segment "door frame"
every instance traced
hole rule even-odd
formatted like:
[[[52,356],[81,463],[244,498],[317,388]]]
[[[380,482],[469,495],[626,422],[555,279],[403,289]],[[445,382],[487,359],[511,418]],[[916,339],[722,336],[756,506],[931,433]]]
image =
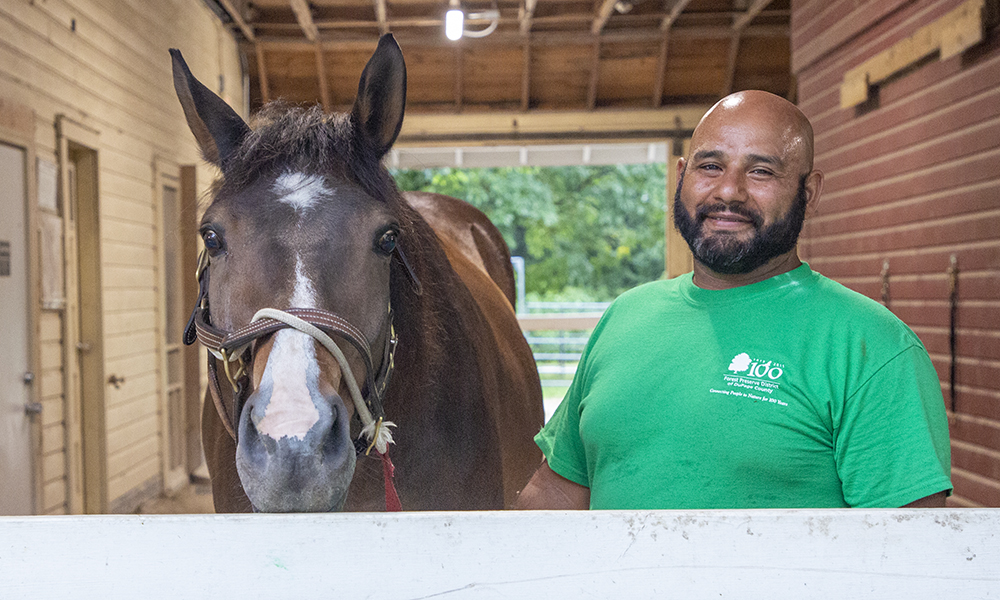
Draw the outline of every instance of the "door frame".
[[[153,180],[154,216],[156,225],[157,267],[158,275],[156,283],[160,291],[157,295],[157,356],[159,371],[158,383],[159,391],[158,395],[161,465],[164,490],[169,493],[175,491],[188,482],[187,453],[187,423],[185,389],[185,348],[181,342],[178,349],[177,365],[182,371],[179,383],[182,397],[179,409],[180,414],[171,415],[169,365],[168,355],[167,328],[168,323],[166,293],[171,288],[183,295],[184,285],[183,276],[188,272],[184,257],[183,237],[185,232],[180,219],[183,209],[183,186],[181,167],[172,161],[161,157],[153,157]],[[167,281],[165,236],[172,225],[181,239],[181,254],[176,257],[178,281]],[[177,222],[172,224],[165,222],[163,188],[168,185],[176,191]],[[178,439],[173,439],[171,416],[176,419],[181,433]],[[171,468],[171,453],[175,450],[181,454],[179,465]],[[184,322],[183,309],[179,305],[176,316],[179,323]]]
[[[61,203],[64,208],[64,262],[66,302],[63,325],[64,386],[66,401],[66,449],[68,494],[67,501],[70,513],[104,514],[108,509],[107,454],[103,312],[101,272],[99,157],[99,132],[62,115],[56,115],[56,133]],[[76,183],[83,181],[88,193],[78,194],[74,202],[69,190],[75,184],[70,175],[70,164],[75,163],[74,154],[84,156],[85,168],[76,170]],[[98,308],[91,319],[80,320],[81,305],[85,303],[97,303]],[[80,242],[90,245],[88,255],[94,259],[84,270],[80,260]],[[85,337],[87,345],[86,350],[81,343]],[[86,230],[80,234],[81,224]]]
[[[0,97],[0,142],[22,149],[25,154],[25,227],[27,287],[27,365],[34,377],[28,393],[29,401],[40,407],[40,376],[41,370],[40,327],[41,318],[40,289],[39,224],[37,200],[37,188],[35,134],[35,112],[29,107]],[[33,496],[31,504],[34,514],[41,514],[44,508],[44,484],[42,470],[42,419],[40,413],[31,419],[29,449]]]

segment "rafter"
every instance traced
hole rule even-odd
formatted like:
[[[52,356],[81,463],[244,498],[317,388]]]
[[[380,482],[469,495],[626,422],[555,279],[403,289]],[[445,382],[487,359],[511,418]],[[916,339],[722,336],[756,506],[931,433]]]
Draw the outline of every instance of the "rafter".
[[[374,0],[374,6],[379,30],[381,35],[387,34],[389,30],[387,18],[387,0]]]
[[[464,93],[463,84],[464,77],[463,72],[464,63],[461,45],[456,45],[454,52],[455,70],[454,93],[455,107],[456,111],[461,111]]]
[[[751,21],[763,11],[774,0],[754,0],[753,2],[746,12],[738,16],[734,19],[733,28],[736,31],[741,31],[747,27]]]
[[[736,67],[736,62],[738,58],[741,37],[740,32],[734,30],[730,39],[730,41],[723,87],[720,95],[724,97],[732,93]]]
[[[665,81],[669,47],[670,35],[673,24],[685,9],[691,0],[676,0],[668,13],[661,22],[660,29],[663,33],[663,39],[661,40],[658,58],[656,75],[654,78],[653,101],[653,108],[659,108],[662,104],[663,89]]]
[[[525,0],[519,11],[519,27],[521,35],[528,36],[530,33],[535,10],[537,5],[537,0]]]
[[[615,5],[618,0],[602,0],[601,6],[599,8],[597,14],[592,22],[591,31],[592,35],[599,35],[603,29],[610,17]]]
[[[322,46],[320,43],[315,43],[315,51],[317,68],[321,99],[324,112],[331,112],[331,102],[329,89],[326,72]]]
[[[254,42],[256,37],[253,30],[246,21],[243,16],[233,3],[232,0],[219,0],[220,4],[227,12],[238,27],[249,41]]]
[[[732,34],[732,26],[691,26],[671,29],[671,37],[678,40],[729,39]],[[570,44],[589,44],[593,37],[589,32],[555,31],[530,37],[532,46],[554,46]],[[373,45],[371,34],[360,35],[344,33],[332,38],[323,38],[324,51],[331,52],[342,50],[358,50],[371,51]],[[603,43],[660,41],[664,33],[657,28],[606,32],[600,36]],[[313,45],[300,37],[282,36],[258,36],[257,40],[268,48],[275,48],[309,50]],[[742,37],[788,37],[790,28],[786,25],[752,25],[743,30]],[[401,33],[395,36],[401,47],[444,47],[444,43],[437,38]],[[524,39],[519,33],[498,31],[483,39],[477,40],[477,44],[483,46],[499,46],[523,43]]]
[[[255,43],[254,48],[256,56],[258,74],[260,90],[262,99],[262,103],[266,104],[270,101],[268,77],[265,61],[263,43]]]
[[[591,75],[588,90],[587,105],[588,109],[593,110],[596,106],[599,79],[600,65],[600,37],[595,35],[593,43],[591,61]]]
[[[305,36],[311,42],[317,42],[319,38],[319,33],[316,25],[313,20],[311,10],[306,0],[289,0],[290,5]]]
[[[521,91],[521,110],[526,113],[530,107],[530,92],[531,70],[531,45],[529,36],[523,44],[522,90]]]
[[[745,12],[737,16],[733,20],[724,84],[721,95],[726,96],[732,92],[741,38],[749,25],[773,0],[754,0]]]
[[[671,28],[678,17],[684,11],[691,0],[676,0],[671,8],[669,13],[662,19],[660,26],[661,31],[668,32]]]
[[[664,88],[667,64],[669,43],[669,29],[664,34],[660,45],[653,90],[652,104],[654,108],[659,108],[662,104],[663,88]]]

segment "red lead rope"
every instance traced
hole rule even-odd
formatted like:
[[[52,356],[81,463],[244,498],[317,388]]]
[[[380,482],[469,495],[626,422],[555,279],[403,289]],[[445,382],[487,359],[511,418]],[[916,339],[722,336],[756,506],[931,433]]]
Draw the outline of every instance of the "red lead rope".
[[[382,461],[384,481],[386,512],[398,512],[402,510],[401,504],[393,482],[394,472],[394,466],[388,455],[388,450],[384,453],[378,453]]]

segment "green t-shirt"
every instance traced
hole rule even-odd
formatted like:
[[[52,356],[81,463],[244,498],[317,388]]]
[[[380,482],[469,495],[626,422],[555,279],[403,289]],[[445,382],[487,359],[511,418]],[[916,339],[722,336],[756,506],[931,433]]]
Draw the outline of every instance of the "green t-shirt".
[[[691,274],[643,285],[622,295],[606,312],[591,337],[567,396],[535,439],[555,473],[591,489],[591,509],[825,507],[897,507],[951,487],[948,427],[939,381],[926,351],[914,332],[882,306],[803,266],[757,284],[713,292],[693,286]]]

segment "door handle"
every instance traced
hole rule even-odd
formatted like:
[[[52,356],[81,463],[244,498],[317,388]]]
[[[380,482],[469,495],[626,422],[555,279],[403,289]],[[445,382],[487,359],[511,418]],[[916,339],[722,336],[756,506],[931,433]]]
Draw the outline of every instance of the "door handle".
[[[41,413],[43,409],[43,405],[39,402],[26,402],[24,406],[25,413],[30,416],[33,415],[37,415]]]
[[[125,382],[125,378],[113,374],[108,377],[108,384],[112,385],[116,389],[120,389],[120,385]]]
[[[78,342],[76,345],[76,349],[81,353],[85,352],[89,352],[92,348],[91,344],[87,342]]]

